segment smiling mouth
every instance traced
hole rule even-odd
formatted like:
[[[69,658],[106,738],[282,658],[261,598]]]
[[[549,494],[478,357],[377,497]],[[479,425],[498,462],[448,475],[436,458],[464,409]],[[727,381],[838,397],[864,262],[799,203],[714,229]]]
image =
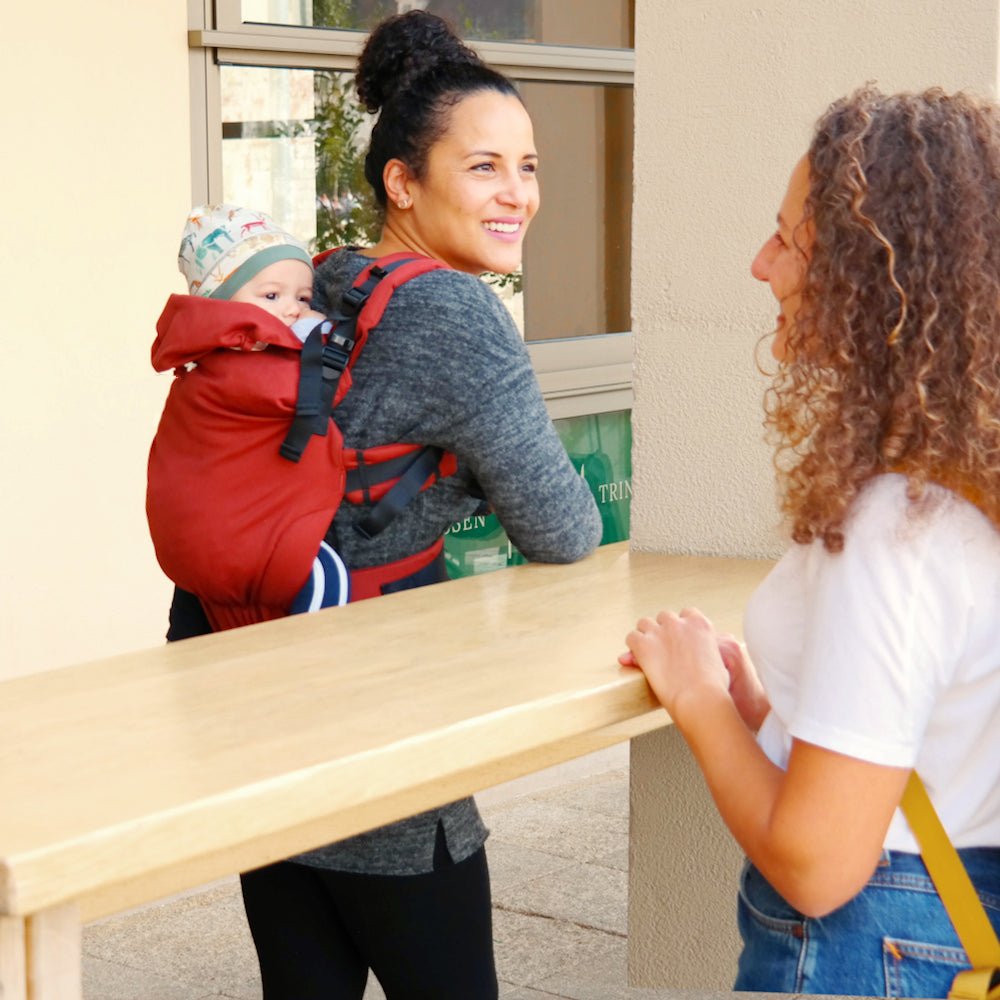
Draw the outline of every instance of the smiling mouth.
[[[521,223],[509,223],[488,221],[483,224],[488,231],[506,234],[508,235],[517,233],[521,227]]]

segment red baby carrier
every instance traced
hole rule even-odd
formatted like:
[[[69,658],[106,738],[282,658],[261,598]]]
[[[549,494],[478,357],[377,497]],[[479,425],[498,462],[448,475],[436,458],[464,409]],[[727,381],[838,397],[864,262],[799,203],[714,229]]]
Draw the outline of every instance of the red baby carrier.
[[[358,529],[370,538],[382,531],[416,494],[456,469],[456,457],[439,449],[415,444],[389,444],[363,450],[346,449],[331,412],[352,386],[351,369],[396,288],[420,274],[447,266],[433,259],[398,253],[367,264],[345,296],[326,336],[318,323],[303,344],[280,320],[254,305],[172,294],[158,322],[151,358],[156,371],[174,369],[175,375],[150,452],[146,507],[151,536],[161,569],[178,586],[198,596],[215,631],[285,616],[310,574],[313,560],[341,502],[375,504]],[[385,583],[402,579],[430,565],[441,552],[442,539],[429,548],[392,564],[350,570],[352,601],[377,595]],[[314,258],[317,266],[329,252]]]

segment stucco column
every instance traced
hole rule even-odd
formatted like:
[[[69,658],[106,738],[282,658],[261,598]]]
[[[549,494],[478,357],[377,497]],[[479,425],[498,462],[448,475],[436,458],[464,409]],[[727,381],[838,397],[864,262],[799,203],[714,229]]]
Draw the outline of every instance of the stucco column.
[[[808,145],[812,123],[831,100],[870,80],[888,92],[938,85],[996,95],[998,57],[998,0],[961,0],[953,4],[807,0],[636,0],[636,139],[632,290],[635,369],[632,541],[639,550],[772,557],[785,548],[777,520],[769,450],[761,439],[761,399],[768,380],[754,366],[755,343],[772,328],[776,307],[766,288],[751,280],[748,266],[758,246],[769,236],[791,167]],[[635,985],[727,989],[736,951],[733,878],[740,856],[726,834],[676,733],[647,735],[632,751],[633,842],[630,875],[630,978]],[[765,343],[758,356],[765,364],[769,357]]]

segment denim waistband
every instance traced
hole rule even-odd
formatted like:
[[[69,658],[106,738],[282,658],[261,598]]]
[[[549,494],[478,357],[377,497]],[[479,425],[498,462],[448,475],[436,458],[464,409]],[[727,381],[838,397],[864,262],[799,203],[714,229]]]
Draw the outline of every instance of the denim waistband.
[[[918,854],[892,850],[884,850],[869,885],[893,886],[935,892],[922,857]],[[985,905],[1000,909],[1000,847],[959,848],[958,853],[970,877]]]

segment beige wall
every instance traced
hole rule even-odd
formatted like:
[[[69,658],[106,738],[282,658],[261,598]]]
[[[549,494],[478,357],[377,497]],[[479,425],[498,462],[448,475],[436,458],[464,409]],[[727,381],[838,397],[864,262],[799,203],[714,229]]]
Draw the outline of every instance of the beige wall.
[[[190,136],[185,5],[182,0],[58,2],[52,4],[15,3],[4,10],[5,56],[0,62],[4,139],[0,183],[3,211],[0,262],[4,291],[2,390],[3,485],[0,494],[3,578],[0,587],[0,679],[162,641],[168,592],[148,543],[143,511],[145,459],[167,381],[154,376],[148,361],[155,320],[168,292],[179,290],[173,257],[190,196]]]
[[[854,0],[699,0],[690,3],[638,0],[633,288],[635,362],[633,544],[645,550],[769,556],[780,551],[769,452],[761,442],[761,396],[766,380],[755,372],[752,352],[758,335],[771,329],[776,309],[767,289],[752,280],[747,270],[758,245],[773,231],[774,218],[792,165],[808,144],[811,124],[831,100],[871,79],[887,91],[938,85],[995,94],[997,75],[998,6],[995,0],[887,4]],[[740,862],[679,739],[656,733],[632,749],[633,856],[630,877],[630,971],[635,984],[720,989],[730,985],[735,951],[733,873]]]

